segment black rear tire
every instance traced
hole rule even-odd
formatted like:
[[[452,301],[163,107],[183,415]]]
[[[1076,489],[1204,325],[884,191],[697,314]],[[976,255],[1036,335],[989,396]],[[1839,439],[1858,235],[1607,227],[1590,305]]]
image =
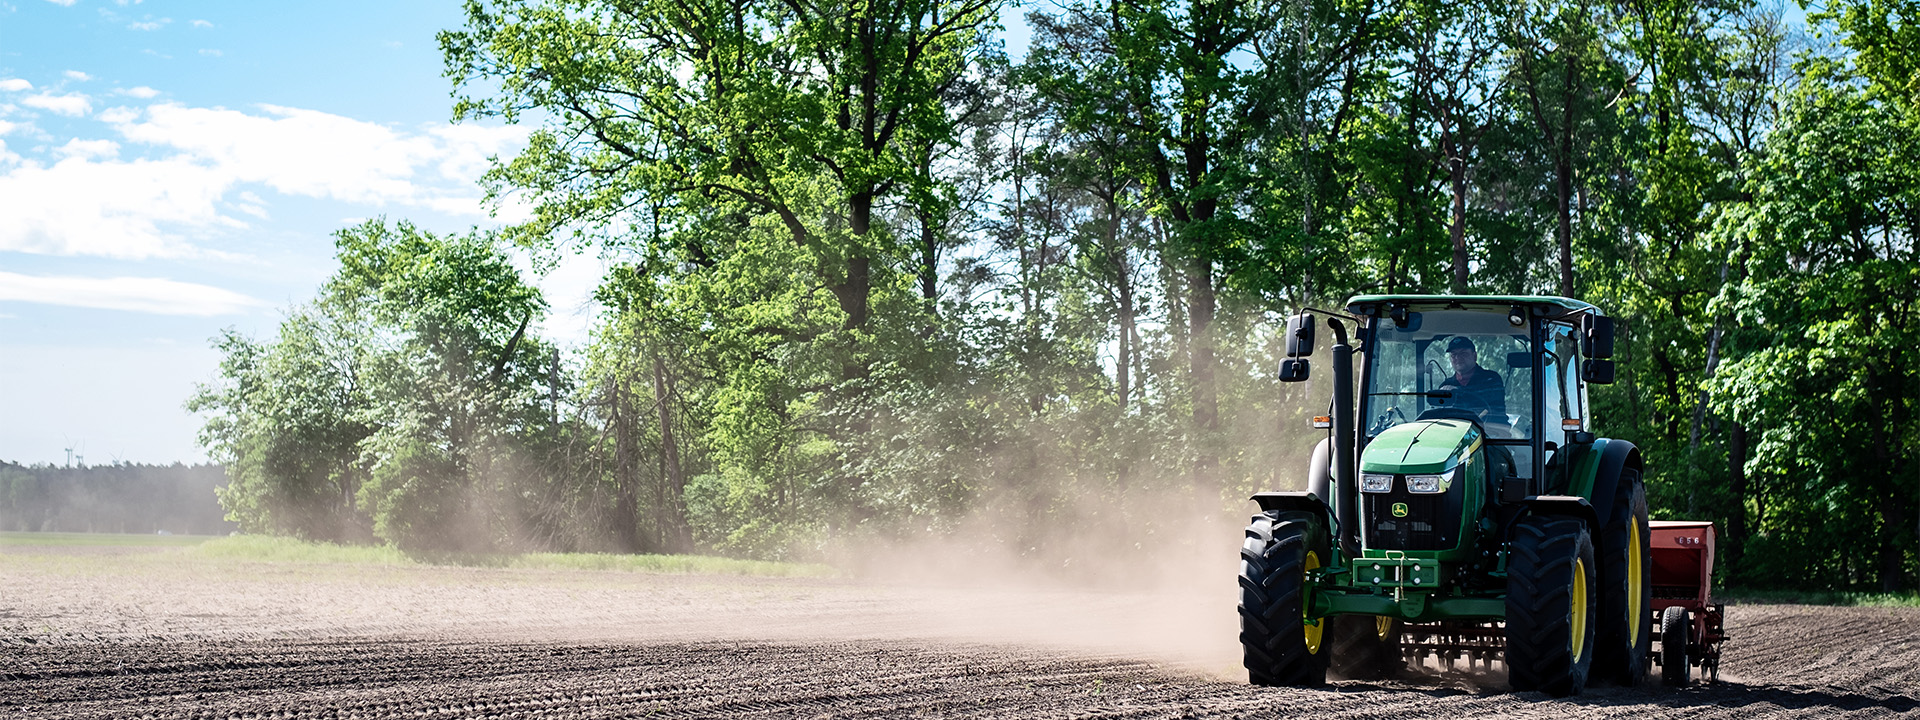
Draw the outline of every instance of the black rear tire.
[[[1662,683],[1669,686],[1684,687],[1690,684],[1690,660],[1688,652],[1689,638],[1692,623],[1689,611],[1684,607],[1670,606],[1663,612],[1661,622],[1661,647]]]
[[[1241,552],[1239,615],[1241,619],[1240,639],[1250,682],[1257,685],[1311,687],[1325,685],[1328,649],[1319,642],[1309,643],[1309,629],[1304,616],[1306,569],[1329,560],[1325,533],[1310,513],[1268,512],[1252,517]]]
[[[1560,698],[1580,693],[1586,685],[1593,657],[1598,598],[1593,545],[1585,522],[1577,518],[1532,514],[1515,522],[1508,569],[1508,594],[1506,600],[1506,656],[1510,682],[1515,691],[1540,691]]]
[[[1397,619],[1367,615],[1341,615],[1328,618],[1327,636],[1330,647],[1330,671],[1341,677],[1354,680],[1375,680],[1395,677],[1404,667],[1401,644],[1401,622]]]
[[[1624,686],[1638,686],[1647,679],[1653,636],[1651,605],[1650,540],[1646,498],[1639,471],[1629,468],[1622,471],[1606,524],[1596,541],[1600,564],[1598,570],[1601,587],[1594,665],[1596,677]]]

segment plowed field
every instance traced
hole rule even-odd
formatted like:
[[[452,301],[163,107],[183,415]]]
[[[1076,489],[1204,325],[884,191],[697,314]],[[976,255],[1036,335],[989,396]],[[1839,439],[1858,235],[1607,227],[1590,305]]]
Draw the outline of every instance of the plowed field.
[[[181,550],[110,554],[13,548],[0,553],[0,717],[122,718],[679,717],[1540,717],[1920,717],[1920,610],[1730,605],[1722,683],[1694,688],[1596,688],[1566,701],[1506,692],[1500,676],[1425,671],[1388,683],[1335,682],[1324,690],[1254,688],[1237,671],[1230,568],[1218,588],[1177,592],[1005,589],[958,583],[936,586],[820,580],[390,566],[290,565],[190,560]]]

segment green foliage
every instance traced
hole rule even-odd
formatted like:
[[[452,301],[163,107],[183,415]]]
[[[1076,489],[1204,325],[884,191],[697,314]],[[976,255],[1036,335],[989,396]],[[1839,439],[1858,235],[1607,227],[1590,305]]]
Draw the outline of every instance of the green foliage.
[[[1916,550],[1912,514],[1920,505],[1912,471],[1919,459],[1920,345],[1920,262],[1912,240],[1920,235],[1920,122],[1884,110],[1890,102],[1881,85],[1856,83],[1853,68],[1826,60],[1808,60],[1778,128],[1768,140],[1769,155],[1748,184],[1754,201],[1719,218],[1720,246],[1745,262],[1745,281],[1729,286],[1718,301],[1744,326],[1742,342],[1713,386],[1717,406],[1741,423],[1759,429],[1753,467],[1777,490],[1756,506],[1754,578],[1767,583],[1808,583],[1801,578],[1821,577],[1815,588],[1893,590],[1912,586],[1911,566]]]
[[[534,449],[550,432],[553,420],[540,401],[553,377],[547,366],[551,352],[526,333],[545,305],[488,236],[435,236],[405,225],[373,221],[337,234],[341,268],[313,303],[293,311],[272,344],[258,343],[229,332],[221,340],[222,382],[200,388],[188,408],[209,415],[202,438],[228,466],[231,483],[219,493],[230,517],[250,532],[278,532],[314,540],[359,541],[374,536],[411,550],[454,551],[509,546],[526,530],[517,499],[531,478],[506,476],[513,455]]]

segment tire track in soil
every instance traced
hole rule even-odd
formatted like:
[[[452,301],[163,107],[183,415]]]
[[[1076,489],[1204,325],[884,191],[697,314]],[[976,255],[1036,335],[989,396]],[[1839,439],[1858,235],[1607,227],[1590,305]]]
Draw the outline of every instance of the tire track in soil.
[[[1127,718],[1312,716],[1317,717],[1834,717],[1920,717],[1913,690],[1920,668],[1915,640],[1920,613],[1907,610],[1773,606],[1729,607],[1730,640],[1721,684],[1690,688],[1593,688],[1580,697],[1555,701],[1535,693],[1505,693],[1498,674],[1417,673],[1395,682],[1339,682],[1323,690],[1258,688],[1122,655],[1091,655],[978,644],[853,640],[818,642],[526,643],[442,637],[126,640],[13,645],[0,658],[0,716],[81,718],[706,717],[776,718],[1017,717]]]

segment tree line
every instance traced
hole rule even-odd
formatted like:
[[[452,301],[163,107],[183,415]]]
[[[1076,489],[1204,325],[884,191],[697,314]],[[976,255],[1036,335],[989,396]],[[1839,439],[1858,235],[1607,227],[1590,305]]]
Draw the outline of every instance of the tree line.
[[[214,492],[227,481],[220,467],[208,465],[148,465],[128,463],[94,466],[64,467],[0,462],[0,532],[86,532],[109,533],[221,535],[236,529],[215,501]]]
[[[1920,88],[1913,64],[1920,31],[1911,2],[1848,0],[1812,16],[1814,36],[1795,33],[1780,8],[1743,1],[1072,0],[1027,12],[1031,47],[1017,59],[1001,47],[998,19],[1021,9],[985,0],[471,0],[463,27],[440,34],[458,120],[530,124],[529,145],[485,173],[490,198],[533,208],[529,222],[450,236],[381,220],[339,232],[340,272],[269,339],[224,336],[222,375],[191,403],[209,416],[204,439],[235,478],[220,499],[245,528],[441,551],[533,547],[817,558],[850,539],[961,537],[1040,559],[1067,536],[1108,538],[1101,551],[1124,556],[1257,490],[1300,486],[1316,394],[1273,381],[1279,317],[1357,293],[1559,294],[1589,300],[1621,320],[1621,382],[1593,390],[1596,428],[1645,452],[1655,515],[1721,522],[1725,571],[1735,582],[1847,589],[1914,588],[1920,502],[1916,292],[1920,292]],[[506,259],[509,244],[546,256],[589,251],[618,262],[595,293],[602,312],[587,348],[563,354],[531,329],[547,308]]]

